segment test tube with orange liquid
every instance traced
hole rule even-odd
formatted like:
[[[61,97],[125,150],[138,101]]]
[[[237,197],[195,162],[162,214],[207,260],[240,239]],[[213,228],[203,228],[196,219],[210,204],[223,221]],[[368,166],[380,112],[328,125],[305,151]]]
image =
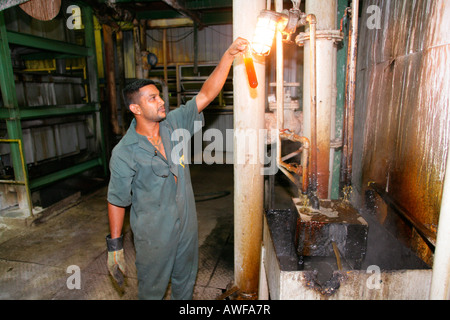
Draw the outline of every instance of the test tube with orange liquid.
[[[244,55],[244,62],[246,70],[250,87],[254,89],[258,86],[258,83],[254,65],[252,54],[250,48],[248,48]]]

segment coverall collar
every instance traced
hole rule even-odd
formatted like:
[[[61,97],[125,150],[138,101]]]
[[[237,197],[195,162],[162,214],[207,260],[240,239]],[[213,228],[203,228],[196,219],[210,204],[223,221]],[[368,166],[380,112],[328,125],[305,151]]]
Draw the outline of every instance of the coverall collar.
[[[136,132],[136,119],[133,119],[127,132],[126,135],[122,138],[125,145],[138,144],[139,147],[147,151],[153,155],[157,149],[150,143],[146,137],[141,135]],[[160,133],[161,137],[164,147],[167,159],[161,156],[160,157],[166,162],[170,164],[169,158],[171,155],[171,148],[169,148],[171,142],[170,139],[170,131],[166,124],[164,119],[160,124]],[[176,176],[178,176],[178,169],[176,165],[170,165],[170,171]]]
[[[139,144],[139,146],[151,152],[155,151],[154,147],[150,149],[151,143],[146,143],[149,141],[148,140],[145,136],[141,135],[136,132],[136,119],[134,118],[131,123],[129,128],[126,134],[123,138],[123,142],[125,145],[129,145],[137,143]],[[163,141],[164,146],[167,141],[167,137],[163,136],[166,134],[165,130],[161,130],[164,126],[164,122],[163,120],[160,124],[160,130],[161,138]],[[165,150],[167,153],[168,149],[167,151],[165,147]]]

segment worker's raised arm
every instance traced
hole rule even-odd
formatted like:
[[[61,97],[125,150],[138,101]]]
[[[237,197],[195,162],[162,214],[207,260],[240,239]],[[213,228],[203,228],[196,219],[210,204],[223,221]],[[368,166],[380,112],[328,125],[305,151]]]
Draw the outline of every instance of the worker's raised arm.
[[[218,95],[222,89],[224,85],[235,57],[245,52],[248,45],[248,41],[242,38],[237,38],[231,45],[224,54],[221,59],[219,63],[207,80],[206,80],[196,98],[197,107],[199,113],[213,101]]]

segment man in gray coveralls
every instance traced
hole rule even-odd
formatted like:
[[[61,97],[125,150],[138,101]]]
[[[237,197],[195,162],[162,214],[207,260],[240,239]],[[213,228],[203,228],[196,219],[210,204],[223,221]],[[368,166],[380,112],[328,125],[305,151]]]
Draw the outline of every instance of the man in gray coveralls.
[[[171,155],[175,143],[170,138],[175,129],[186,129],[192,137],[194,133],[194,121],[203,119],[202,111],[217,97],[225,82],[235,57],[246,51],[248,44],[247,40],[238,37],[227,50],[210,76],[205,82],[197,96],[166,115],[164,104],[153,81],[143,79],[134,81],[124,89],[124,95],[130,110],[134,114],[134,118],[126,134],[113,150],[110,165],[111,176],[107,195],[110,232],[106,239],[108,250],[108,268],[113,275],[119,269],[125,273],[125,266],[122,242],[122,230],[126,206],[131,205],[130,222],[133,233],[136,252],[136,263],[139,286],[138,295],[140,299],[162,299],[171,280],[171,299],[192,299],[198,267],[198,229],[194,195],[190,178],[189,168],[184,160],[185,154]]]

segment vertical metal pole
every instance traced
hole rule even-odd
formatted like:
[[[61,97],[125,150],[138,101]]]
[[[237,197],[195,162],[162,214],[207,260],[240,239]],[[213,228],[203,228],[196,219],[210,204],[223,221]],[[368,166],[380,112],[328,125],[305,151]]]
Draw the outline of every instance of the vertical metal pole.
[[[309,24],[310,31],[309,52],[309,61],[308,66],[309,72],[308,77],[309,75],[310,109],[310,115],[311,137],[311,183],[314,191],[317,191],[317,186],[318,182],[317,175],[318,175],[317,154],[318,147],[317,142],[317,80],[316,37],[316,20],[315,15],[310,14],[306,17]],[[308,56],[305,54],[305,61]]]
[[[103,28],[103,36],[105,55],[105,64],[107,84],[108,101],[110,112],[110,123],[114,134],[119,135],[121,132],[118,120],[118,106],[117,102],[116,81],[116,72],[115,74],[116,65],[114,53],[113,34],[112,28],[104,23]]]
[[[198,72],[198,23],[194,22],[194,72],[196,76]]]
[[[140,32],[141,34],[141,29],[138,23],[135,21],[133,25],[133,43],[134,47],[135,65],[135,78],[138,79],[142,79],[143,77],[142,59],[141,52],[141,39]]]
[[[96,46],[95,38],[94,19],[93,10],[88,6],[84,6],[82,9],[83,20],[83,24],[85,28],[85,46],[91,49],[91,54],[86,59],[88,75],[89,87],[89,95],[91,103],[98,103],[100,100],[99,96],[98,83],[98,71],[97,67]]]
[[[29,216],[33,216],[33,206],[31,198],[31,192],[29,186],[29,182],[26,164],[26,161],[25,156],[23,150],[22,140],[17,140],[17,141],[19,148],[20,156],[21,160],[22,172],[24,177],[23,181],[25,186],[25,190],[27,194],[27,204],[29,215]]]
[[[336,86],[334,81],[336,72],[335,68],[336,64],[335,60],[337,47],[331,37],[318,37],[316,44],[317,69],[316,72],[317,76],[316,80],[317,86],[317,158],[317,194],[320,199],[329,199],[330,169],[331,124],[332,118],[331,113],[334,102]],[[305,6],[305,11],[307,15],[312,14],[316,16],[317,26],[317,31],[325,32],[335,30],[337,23],[337,0],[307,0]],[[305,54],[304,81],[304,132],[307,137],[311,137],[311,129],[309,123],[312,118],[310,107],[310,89],[307,83],[309,74],[309,57]],[[310,41],[305,41],[305,53],[309,50]],[[311,140],[312,148],[315,147]]]
[[[335,138],[344,141],[344,123],[345,83],[347,50],[348,46],[344,29],[344,39],[342,48],[338,49],[337,54],[337,72],[336,76],[337,96],[336,105],[335,126],[336,124]],[[344,153],[340,150],[335,150],[334,161],[333,158],[332,182],[330,199],[338,199],[340,196],[340,185],[342,177],[341,176],[341,160]],[[343,17],[348,6],[348,0],[338,0],[338,19],[337,24],[340,25],[340,22]]]
[[[139,31],[140,39],[140,48],[141,52],[147,52],[147,33],[146,35],[147,25],[146,20],[141,20],[139,21],[139,25],[140,33]],[[143,73],[143,77],[146,78],[149,76]]]
[[[4,105],[4,108],[8,109],[9,113],[9,117],[6,121],[7,130],[9,139],[23,140],[19,108],[16,94],[14,76],[12,67],[10,51],[3,11],[0,11],[0,83]],[[18,144],[13,143],[11,146],[11,154],[15,177],[15,180],[23,181],[27,178],[27,174],[22,167],[21,155]],[[28,207],[27,192],[26,187],[22,186],[16,186],[19,208],[32,210]]]
[[[118,86],[119,98],[121,109],[121,120],[120,127],[121,133],[123,136],[126,132],[127,128],[126,129],[127,124],[125,122],[126,116],[127,106],[125,106],[125,102],[123,101],[123,97],[121,93],[125,86],[125,74],[124,61],[124,57],[123,48],[124,50],[123,41],[123,31],[119,30],[116,34],[117,57],[118,79]]]
[[[347,186],[351,186],[352,170],[353,148],[354,116],[355,112],[356,79],[357,68],[358,36],[359,13],[359,1],[353,0],[352,3],[352,12],[351,25],[349,39],[350,41],[348,51],[348,56],[347,79],[346,108],[348,108],[348,116],[347,127],[348,131],[347,138],[348,155],[347,162],[347,177],[346,182]]]
[[[281,159],[282,145],[280,135],[280,130],[285,128],[284,127],[284,65],[282,33],[277,29],[276,36],[276,95],[277,113],[276,111],[277,119],[277,164],[279,167]],[[283,0],[275,0],[275,8],[276,12],[281,12],[283,9]]]
[[[91,49],[91,54],[86,58],[87,70],[87,76],[89,84],[89,92],[88,94],[90,101],[88,102],[100,105],[100,100],[98,82],[98,69],[96,51],[94,20],[93,8],[87,6],[82,7],[83,22],[85,29],[85,46]],[[106,177],[108,170],[108,165],[106,153],[105,132],[103,123],[103,119],[101,111],[95,113],[96,131],[96,135],[97,143],[101,151],[101,155],[100,156],[103,168],[103,172]]]
[[[259,139],[260,130],[264,130],[265,98],[265,62],[254,59],[255,68],[259,84],[256,89],[251,89],[248,82],[244,62],[242,56],[235,59],[233,70],[234,80],[234,175],[235,179],[234,186],[234,265],[235,283],[239,288],[243,299],[252,299],[256,297],[258,290],[262,236],[264,188],[263,164],[259,157],[260,152],[264,146],[264,139]],[[233,38],[242,37],[251,41],[256,24],[257,17],[266,4],[266,0],[233,0]],[[253,145],[249,140],[257,141]]]
[[[167,85],[168,83],[168,71],[167,67],[168,63],[167,52],[167,29],[164,28],[163,31],[163,58],[164,76],[164,80]]]

